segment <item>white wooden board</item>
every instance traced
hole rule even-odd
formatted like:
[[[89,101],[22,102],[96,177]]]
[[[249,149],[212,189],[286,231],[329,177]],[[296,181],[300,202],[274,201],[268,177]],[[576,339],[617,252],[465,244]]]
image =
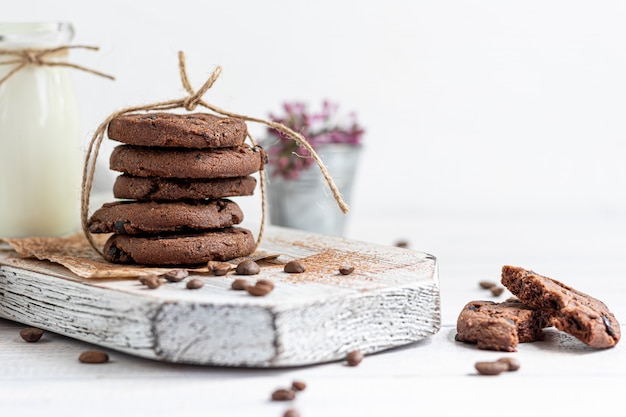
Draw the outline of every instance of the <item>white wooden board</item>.
[[[0,316],[125,353],[167,362],[242,367],[281,367],[307,365],[344,359],[349,351],[358,349],[367,354],[415,342],[438,332],[441,325],[437,259],[431,255],[409,249],[371,244],[270,226],[266,231],[260,250],[280,254],[273,264],[264,263],[260,275],[246,277],[252,282],[264,277],[275,282],[275,289],[265,297],[253,297],[246,292],[230,290],[232,280],[241,277],[231,274],[222,277],[199,275],[206,283],[199,291],[186,289],[185,282],[167,283],[154,290],[148,289],[135,279],[86,279],[78,277],[59,265],[34,260],[13,265],[8,252],[0,253]],[[283,271],[283,264],[292,259],[303,260],[308,270],[301,274],[288,274]],[[338,273],[338,267],[349,264],[355,267],[354,274],[343,276]]]

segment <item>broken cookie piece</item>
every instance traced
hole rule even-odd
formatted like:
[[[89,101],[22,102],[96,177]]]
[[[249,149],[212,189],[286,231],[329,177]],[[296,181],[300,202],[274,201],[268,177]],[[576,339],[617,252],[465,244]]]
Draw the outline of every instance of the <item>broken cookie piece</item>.
[[[542,329],[549,326],[549,319],[543,312],[532,309],[518,300],[511,300],[498,303],[491,301],[472,301],[466,304],[457,319],[457,330],[456,341],[476,344],[479,349],[512,352],[516,351],[518,343],[530,342],[540,340],[542,336]]]
[[[525,304],[534,309],[541,311],[550,318],[550,325],[575,337],[587,345],[596,348],[608,348],[616,345],[619,341],[621,333],[619,323],[605,304],[598,299],[574,289],[558,281],[529,270],[520,267],[505,265],[502,269],[501,283]]]

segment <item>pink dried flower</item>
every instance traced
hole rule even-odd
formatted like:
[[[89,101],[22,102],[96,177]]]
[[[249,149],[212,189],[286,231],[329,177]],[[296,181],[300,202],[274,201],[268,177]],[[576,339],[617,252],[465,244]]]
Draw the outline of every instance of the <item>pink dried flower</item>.
[[[355,112],[351,112],[345,117],[338,117],[339,105],[324,99],[321,111],[317,112],[309,112],[307,105],[302,102],[287,102],[283,104],[284,115],[280,116],[270,112],[271,120],[284,125],[303,136],[314,149],[321,145],[334,143],[338,144],[361,145],[364,129],[358,124]],[[287,135],[273,128],[268,128],[268,136],[264,144],[268,150],[269,164],[273,167],[272,176],[281,176],[287,179],[295,179],[299,177],[300,172],[310,167],[313,163],[310,153]]]

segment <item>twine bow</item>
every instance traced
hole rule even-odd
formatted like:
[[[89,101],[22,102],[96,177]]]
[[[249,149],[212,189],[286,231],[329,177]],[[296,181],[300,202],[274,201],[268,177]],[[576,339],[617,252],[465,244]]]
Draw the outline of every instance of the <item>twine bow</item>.
[[[199,90],[195,91],[190,84],[186,71],[185,58],[183,52],[179,52],[179,70],[182,84],[189,95],[183,99],[164,101],[146,105],[134,106],[123,109],[112,114],[98,126],[88,146],[83,172],[81,203],[81,216],[83,232],[90,244],[98,253],[103,254],[95,243],[93,237],[87,228],[90,196],[93,183],[98,153],[108,125],[113,119],[126,114],[143,111],[161,111],[182,108],[188,111],[192,111],[199,105],[221,115],[240,119],[250,122],[260,123],[282,132],[308,150],[320,169],[340,209],[345,214],[349,209],[323,162],[315,150],[302,135],[279,123],[262,119],[234,113],[221,109],[202,100],[202,96],[210,89],[221,73],[219,65]],[[260,182],[262,198],[262,219],[256,244],[258,248],[264,232],[266,212],[265,183],[264,175],[260,175]],[[258,146],[248,131],[248,137],[254,146]]]
[[[45,49],[0,49],[0,57],[5,56],[14,58],[3,61],[0,61],[0,65],[15,65],[0,81],[0,85],[16,73],[24,68],[28,65],[69,67],[90,73],[113,80],[114,77],[104,73],[79,65],[63,61],[56,61],[49,59],[58,56],[64,56],[68,54],[69,49],[78,49],[76,48],[98,51],[98,47],[79,45],[68,45],[55,48]]]

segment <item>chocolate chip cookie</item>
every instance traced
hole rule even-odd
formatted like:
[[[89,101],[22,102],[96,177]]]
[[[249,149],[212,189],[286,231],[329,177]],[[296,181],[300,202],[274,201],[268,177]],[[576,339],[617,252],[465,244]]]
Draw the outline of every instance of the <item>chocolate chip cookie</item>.
[[[530,307],[542,311],[550,317],[551,324],[558,329],[571,335],[588,345],[595,348],[608,348],[617,344],[621,336],[620,326],[613,314],[603,302],[553,279],[520,267],[505,265],[502,269],[501,280],[502,284],[524,303]]]
[[[123,234],[162,233],[182,231],[195,231],[227,227],[239,224],[243,221],[243,213],[240,208],[235,202],[225,199],[215,199],[213,200],[200,200],[169,202],[145,202],[125,201],[106,203],[99,209],[95,211],[88,221],[88,225],[90,233],[112,233]]]
[[[110,262],[128,264],[134,263],[151,266],[177,266],[205,264],[209,261],[226,261],[251,254],[254,250],[256,244],[251,232],[247,229],[239,227],[228,227],[199,233],[187,234],[155,235],[130,235],[114,234],[106,242],[103,252],[104,258]]]
[[[165,201],[187,199],[221,198],[239,196],[248,196],[253,194],[257,180],[251,176],[211,179],[171,179],[155,177],[138,177],[124,174],[117,177],[113,187],[113,193],[116,198],[125,199],[159,201]]]
[[[236,118],[224,117],[204,113],[184,114],[164,113],[157,113],[127,114],[115,118],[108,124],[108,135],[110,139],[127,144],[145,146],[196,148],[216,148],[240,146],[244,143],[247,133],[247,128],[244,121]]]
[[[488,301],[472,301],[466,304],[457,319],[457,330],[456,341],[476,344],[478,349],[515,352],[518,344],[542,339],[542,329],[549,325],[549,319],[543,312],[532,309],[518,300],[509,300],[499,303]]]
[[[266,155],[262,148],[245,145],[228,148],[204,149],[162,148],[128,145],[119,145],[114,148],[110,157],[110,169],[140,177],[187,178],[227,178],[247,176],[261,170],[265,163]]]

